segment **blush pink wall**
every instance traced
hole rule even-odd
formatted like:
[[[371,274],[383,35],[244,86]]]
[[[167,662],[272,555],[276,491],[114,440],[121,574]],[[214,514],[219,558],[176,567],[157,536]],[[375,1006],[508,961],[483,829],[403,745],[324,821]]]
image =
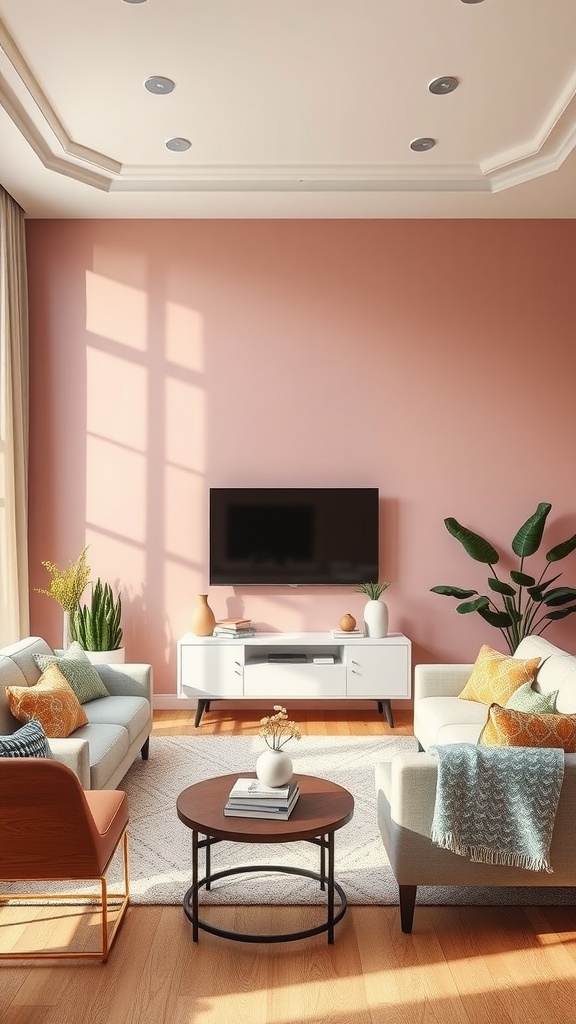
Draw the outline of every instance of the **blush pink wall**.
[[[513,534],[541,500],[553,502],[544,550],[576,531],[574,472],[574,385],[576,366],[573,291],[576,232],[575,221],[44,221],[27,223],[31,320],[30,587],[47,584],[42,558],[64,564],[88,542],[93,573],[122,586],[127,658],[153,662],[157,692],[175,693],[175,643],[188,628],[196,594],[207,587],[207,502],[209,486],[379,486],[381,496],[382,576],[395,580],[387,595],[392,630],[404,631],[414,641],[414,661],[473,660],[482,641],[502,647],[500,635],[475,616],[457,617],[454,601],[428,593],[439,582],[484,589],[486,574],[445,531],[442,519],[452,515],[506,551]],[[344,589],[211,588],[210,601],[218,617],[240,613],[273,630],[329,629],[348,610],[361,619],[363,598]],[[31,592],[32,629],[57,645],[61,638],[59,609],[48,599]],[[576,651],[575,626],[571,618],[548,629],[548,638]],[[576,581],[576,555],[562,563],[567,584]]]

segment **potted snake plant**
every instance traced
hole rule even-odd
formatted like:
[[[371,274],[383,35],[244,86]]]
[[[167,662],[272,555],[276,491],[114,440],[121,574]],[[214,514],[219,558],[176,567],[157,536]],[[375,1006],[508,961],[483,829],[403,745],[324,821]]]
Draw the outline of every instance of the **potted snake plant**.
[[[82,605],[78,604],[72,616],[71,625],[72,638],[79,642],[92,662],[97,663],[116,663],[124,661],[124,648],[122,647],[123,631],[121,627],[121,617],[122,607],[120,594],[114,595],[110,584],[103,583],[99,577],[93,585],[90,603]]]

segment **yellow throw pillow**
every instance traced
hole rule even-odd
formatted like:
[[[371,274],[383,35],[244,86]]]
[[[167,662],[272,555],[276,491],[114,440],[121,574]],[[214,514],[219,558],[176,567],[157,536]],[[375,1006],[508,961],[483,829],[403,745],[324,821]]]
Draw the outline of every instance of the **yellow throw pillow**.
[[[489,708],[488,719],[477,742],[485,745],[496,746],[561,748],[568,753],[576,753],[576,715],[548,714],[537,714],[501,707],[496,703]]]
[[[495,702],[504,706],[513,693],[523,684],[534,680],[541,659],[538,657],[526,660],[504,655],[483,644],[478,655],[470,677],[459,698],[489,704]]]
[[[68,682],[55,664],[50,664],[45,670],[36,684],[32,686],[10,686],[6,687],[10,711],[19,721],[26,722],[34,719],[40,722],[47,736],[51,738],[67,737],[78,728],[88,722],[87,716]]]

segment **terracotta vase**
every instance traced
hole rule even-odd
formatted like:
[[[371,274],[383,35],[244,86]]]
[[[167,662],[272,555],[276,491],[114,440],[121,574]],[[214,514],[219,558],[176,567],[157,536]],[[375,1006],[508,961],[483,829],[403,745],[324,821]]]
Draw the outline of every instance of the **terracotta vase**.
[[[256,763],[256,775],[260,782],[267,786],[274,787],[285,785],[289,782],[293,774],[293,765],[290,756],[282,750],[267,748],[258,757]]]
[[[198,636],[212,636],[216,622],[215,616],[208,603],[208,594],[198,595],[197,603],[192,615],[191,625],[191,629],[194,634]]]
[[[339,625],[340,630],[348,632],[355,629],[357,624],[356,620],[350,613],[346,613],[341,619]]]

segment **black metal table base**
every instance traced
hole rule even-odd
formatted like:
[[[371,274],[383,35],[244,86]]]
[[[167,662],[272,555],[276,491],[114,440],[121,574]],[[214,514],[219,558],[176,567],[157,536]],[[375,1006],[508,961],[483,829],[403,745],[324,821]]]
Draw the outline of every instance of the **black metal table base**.
[[[192,925],[192,940],[197,943],[200,929],[220,937],[248,943],[277,943],[298,940],[326,932],[328,944],[334,944],[334,928],[343,918],[347,909],[347,897],[342,887],[334,878],[334,834],[306,840],[320,847],[320,872],[280,865],[258,865],[228,869],[211,873],[211,847],[222,840],[207,837],[203,840],[198,840],[198,832],[192,832],[192,852],[193,882],[183,898],[184,913]],[[208,892],[213,882],[223,878],[237,875],[263,872],[283,873],[311,879],[320,883],[320,888],[327,892],[327,919],[320,924],[307,929],[286,933],[250,934],[219,928],[199,918],[198,890],[205,887]],[[206,849],[206,875],[198,880],[198,852],[201,847]],[[325,855],[328,851],[328,874],[325,873]],[[340,906],[335,908],[335,893],[339,896]]]

